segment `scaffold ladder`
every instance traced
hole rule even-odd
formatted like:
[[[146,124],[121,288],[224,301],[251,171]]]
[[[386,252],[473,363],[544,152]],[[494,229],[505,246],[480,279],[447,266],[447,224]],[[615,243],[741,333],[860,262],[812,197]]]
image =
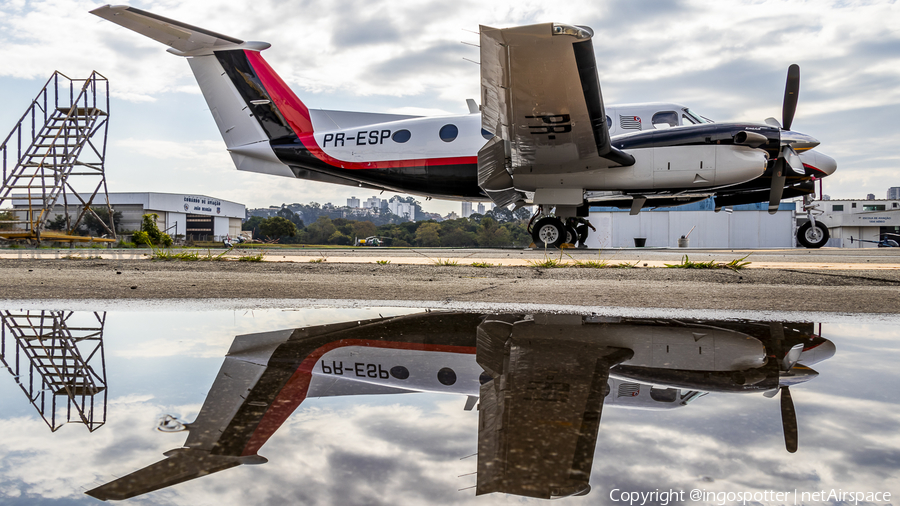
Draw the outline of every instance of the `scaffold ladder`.
[[[106,312],[94,312],[90,324],[69,325],[73,311],[35,311],[3,311],[0,315],[2,326],[0,330],[0,359],[53,433],[66,423],[83,423],[91,433],[106,423],[107,395],[103,334]]]
[[[89,212],[102,225],[111,241],[116,239],[112,210],[108,199],[105,172],[106,135],[108,130],[109,90],[107,79],[95,71],[86,79],[71,79],[57,71],[47,82],[0,147],[4,183],[0,191],[0,208],[16,207],[12,213],[6,213],[0,223],[0,236],[9,239],[47,239],[71,241],[97,239],[75,236],[76,231],[85,215]],[[66,220],[64,233],[44,233],[52,210],[62,197]],[[91,207],[99,194],[108,212],[108,219],[102,219]],[[72,182],[88,179],[80,176],[95,178],[96,184],[89,184],[90,192],[76,191]],[[74,196],[80,209],[73,221],[69,213],[69,196]]]

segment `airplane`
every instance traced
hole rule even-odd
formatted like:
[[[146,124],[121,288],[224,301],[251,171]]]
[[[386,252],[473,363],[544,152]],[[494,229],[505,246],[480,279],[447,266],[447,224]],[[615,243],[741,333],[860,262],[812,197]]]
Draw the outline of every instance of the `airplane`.
[[[630,209],[636,215],[642,208],[680,205],[715,197],[717,207],[768,201],[770,214],[776,212],[781,199],[814,194],[814,179],[832,174],[837,166],[833,158],[813,150],[819,143],[814,137],[791,130],[799,89],[799,66],[789,67],[781,122],[771,118],[765,123],[714,123],[675,103],[604,108],[590,27],[548,23],[502,29],[480,26],[481,105],[469,98],[467,115],[428,117],[308,109],[259,54],[271,44],[237,39],[131,7],[106,5],[90,12],[169,46],[168,52],[187,59],[237,169],[377,190],[388,190],[452,200],[492,201],[498,206],[538,206],[531,232],[535,243],[559,246],[575,237],[565,223],[566,218],[587,216],[590,202]],[[814,231],[828,234],[820,224]]]
[[[164,453],[165,459],[85,492],[102,501],[127,499],[233,467],[267,463],[259,451],[291,414],[308,398],[426,392],[466,396],[465,410],[479,409],[476,495],[499,492],[531,497],[549,498],[587,494],[602,407],[661,410],[682,409],[710,392],[781,392],[787,450],[796,451],[797,424],[788,388],[816,376],[808,366],[829,358],[836,352],[832,342],[814,334],[812,324],[664,320],[553,314],[487,314],[431,312],[410,315],[339,323],[236,336],[195,421],[185,424],[168,415],[159,422],[163,432],[188,431],[184,445]]]

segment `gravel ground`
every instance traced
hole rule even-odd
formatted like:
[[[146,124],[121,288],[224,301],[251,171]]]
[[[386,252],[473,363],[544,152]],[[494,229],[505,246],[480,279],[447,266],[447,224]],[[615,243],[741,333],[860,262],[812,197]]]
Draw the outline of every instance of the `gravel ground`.
[[[77,299],[193,299],[248,298],[271,299],[351,299],[525,303],[542,303],[584,306],[614,306],[652,308],[819,311],[865,313],[900,313],[900,269],[866,269],[857,267],[852,270],[798,268],[726,270],[698,270],[658,268],[602,269],[511,267],[478,268],[467,266],[286,262],[198,262],[107,259],[58,260],[0,259],[0,299],[12,300]]]

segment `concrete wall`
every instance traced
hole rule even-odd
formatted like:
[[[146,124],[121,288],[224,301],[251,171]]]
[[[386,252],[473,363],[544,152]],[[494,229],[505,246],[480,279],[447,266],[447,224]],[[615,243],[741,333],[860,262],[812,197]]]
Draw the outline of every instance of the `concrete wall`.
[[[732,213],[704,211],[651,211],[632,216],[625,212],[592,212],[588,218],[597,230],[589,235],[587,245],[592,248],[633,247],[635,237],[646,237],[646,247],[677,247],[678,239],[695,227],[689,238],[689,247],[718,248],[785,248],[794,246],[794,213],[790,211],[781,211],[772,216],[764,211],[736,211]]]

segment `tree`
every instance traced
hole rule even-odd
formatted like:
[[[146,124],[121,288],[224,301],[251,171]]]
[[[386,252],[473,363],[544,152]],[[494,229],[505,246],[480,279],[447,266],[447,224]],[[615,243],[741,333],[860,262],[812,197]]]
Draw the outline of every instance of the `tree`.
[[[48,220],[46,227],[47,229],[57,231],[65,231],[66,227],[66,218],[65,214],[60,214],[51,220]]]
[[[242,231],[252,231],[252,237],[257,237],[261,235],[259,228],[259,224],[263,221],[264,218],[257,216],[253,216],[242,224]]]
[[[137,231],[132,234],[132,240],[135,244],[140,245],[144,244],[149,246],[158,245],[166,247],[171,247],[173,242],[169,235],[160,231],[156,222],[159,216],[155,213],[149,213],[142,216],[141,230]]]
[[[440,236],[439,238],[440,225],[435,222],[424,222],[417,228],[415,236],[417,245],[425,247],[435,247],[441,245]]]
[[[377,228],[373,222],[367,221],[358,221],[353,223],[353,235],[358,239],[364,239],[368,237],[377,235]]]
[[[259,228],[262,235],[271,239],[283,237],[285,236],[292,237],[297,234],[297,227],[289,220],[279,216],[275,216],[262,220],[259,224]]]
[[[93,212],[97,214],[96,218],[91,212],[86,212],[82,219],[82,225],[86,230],[88,234],[96,236],[102,236],[108,234],[104,224],[108,227],[110,222],[109,217],[109,209],[105,207],[92,207]],[[119,229],[118,224],[121,220],[123,214],[119,211],[113,211],[113,221],[116,226],[115,230],[118,232]]]
[[[483,217],[480,223],[480,229],[477,236],[479,246],[486,247],[493,247],[510,245],[510,235],[508,230],[498,225],[495,220],[489,217]]]

